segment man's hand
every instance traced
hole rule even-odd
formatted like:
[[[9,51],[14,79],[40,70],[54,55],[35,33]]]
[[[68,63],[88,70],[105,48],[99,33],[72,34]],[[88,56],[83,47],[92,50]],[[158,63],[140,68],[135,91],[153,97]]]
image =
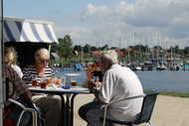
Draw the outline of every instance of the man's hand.
[[[97,88],[102,86],[104,84],[101,82],[95,82],[95,87]]]
[[[99,89],[103,84],[102,82],[90,82],[88,85],[89,89],[93,92]]]

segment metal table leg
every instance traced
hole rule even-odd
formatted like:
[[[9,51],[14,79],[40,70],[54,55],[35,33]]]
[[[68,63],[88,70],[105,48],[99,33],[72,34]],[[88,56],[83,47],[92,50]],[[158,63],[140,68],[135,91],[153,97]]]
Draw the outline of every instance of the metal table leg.
[[[70,94],[66,95],[66,109],[65,107],[66,112],[66,116],[67,120],[66,121],[66,125],[64,126],[70,126],[70,119],[71,121],[70,112],[70,97],[73,97],[71,96],[73,95]]]
[[[64,116],[65,114],[65,118],[64,118],[66,122],[66,123],[63,124],[66,126],[73,126],[74,124],[73,125],[74,121],[74,99],[77,94],[68,94],[70,95],[66,95],[65,111],[65,112]]]
[[[71,125],[69,126],[73,126],[74,124],[74,99],[77,94],[73,94],[71,98],[71,109],[70,118],[71,116],[70,123]]]
[[[64,102],[64,107],[62,112],[65,112],[63,113],[64,117],[64,126],[74,126],[74,101],[75,97],[79,94],[73,93],[75,94],[66,94],[66,102]]]
[[[62,115],[62,119],[60,120],[60,124],[58,125],[62,126],[66,126],[66,121],[67,119],[65,113],[65,99],[63,95],[60,95],[62,104],[61,115]]]

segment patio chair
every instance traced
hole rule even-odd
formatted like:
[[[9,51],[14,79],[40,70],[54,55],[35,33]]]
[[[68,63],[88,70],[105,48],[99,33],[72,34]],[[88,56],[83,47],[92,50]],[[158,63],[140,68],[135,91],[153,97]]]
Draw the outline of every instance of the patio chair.
[[[20,126],[20,125],[24,124],[23,118],[24,119],[27,117],[24,117],[26,112],[28,112],[32,114],[32,126],[38,126],[38,118],[37,111],[33,108],[29,108],[24,105],[18,101],[17,101],[13,99],[9,98],[8,101],[20,107],[22,110],[18,118],[18,120],[16,126]]]
[[[142,106],[141,111],[138,115],[137,113],[136,120],[132,121],[133,122],[121,121],[117,120],[113,120],[106,118],[100,118],[101,121],[103,121],[103,126],[112,126],[121,125],[125,126],[123,125],[130,126],[138,125],[144,123],[145,123],[149,126],[151,126],[151,122],[150,121],[153,110],[156,100],[157,96],[160,93],[155,92],[157,93],[154,93],[146,94],[144,97]],[[106,117],[106,116],[107,115],[103,116]],[[137,98],[139,98],[138,96]],[[107,111],[106,109],[105,111]]]
[[[45,126],[45,123],[42,117],[41,116],[41,111],[36,105],[31,102],[32,103],[26,103],[26,100],[25,102],[20,99],[15,100],[11,98],[14,94],[14,87],[13,83],[10,82],[8,78],[5,79],[6,87],[6,95],[7,101],[9,101],[11,105],[15,106],[8,109],[11,111],[11,117],[7,117],[10,119],[14,122],[16,122],[17,123],[13,125],[19,126],[23,126],[28,125],[29,122],[29,126]]]

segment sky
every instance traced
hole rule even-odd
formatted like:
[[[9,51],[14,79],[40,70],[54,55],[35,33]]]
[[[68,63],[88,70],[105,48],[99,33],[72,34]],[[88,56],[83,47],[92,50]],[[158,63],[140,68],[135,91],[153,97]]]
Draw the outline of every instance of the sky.
[[[123,47],[127,47],[133,45],[140,44],[147,45],[152,48],[155,45],[160,45],[166,48],[173,46],[179,45],[180,48],[182,48],[189,45],[189,0],[8,0],[4,1],[4,15],[10,17],[24,18],[42,20],[52,21],[54,24],[54,29],[58,38],[62,38],[69,33],[72,39],[74,44],[82,44],[80,45],[88,44],[98,46],[102,46],[106,44],[110,46]]]

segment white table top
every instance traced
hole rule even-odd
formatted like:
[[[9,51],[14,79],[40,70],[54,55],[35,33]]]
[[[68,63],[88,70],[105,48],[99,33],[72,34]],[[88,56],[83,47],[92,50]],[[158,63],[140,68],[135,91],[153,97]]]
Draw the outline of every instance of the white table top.
[[[66,73],[65,76],[71,77],[75,77],[80,76],[80,74],[74,73]]]
[[[28,89],[32,92],[41,93],[47,93],[47,94],[49,93],[54,94],[52,93],[57,94],[58,93],[59,94],[74,93],[72,94],[77,93],[82,93],[80,94],[85,93],[90,93],[89,89],[87,88],[86,88],[79,86],[72,86],[72,87],[68,89],[64,89],[60,87],[48,87],[44,89],[39,87],[31,87]]]

